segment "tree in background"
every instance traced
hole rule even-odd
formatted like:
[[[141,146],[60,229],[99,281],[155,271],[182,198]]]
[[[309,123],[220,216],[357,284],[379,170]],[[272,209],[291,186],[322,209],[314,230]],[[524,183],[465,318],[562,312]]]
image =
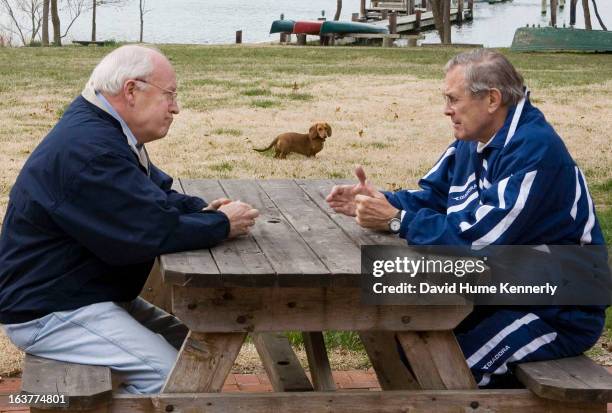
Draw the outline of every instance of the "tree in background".
[[[108,5],[112,5],[119,6],[126,2],[126,0],[91,0],[92,20],[92,30],[91,41],[96,41],[96,17],[97,7]]]
[[[45,0],[43,1],[42,24],[42,46],[49,46],[49,30],[48,26],[49,18],[49,12],[50,4],[49,0]]]
[[[61,46],[61,24],[58,11],[58,3],[57,5],[58,0],[50,0],[50,4],[51,16],[54,34],[53,39],[54,39],[53,44],[55,46]]]
[[[438,32],[440,39],[441,43],[446,44],[451,44],[451,35],[450,12],[451,0],[431,0],[432,9],[434,20],[435,26]]]
[[[0,0],[0,10],[4,10],[8,14],[11,24],[1,26],[6,30],[12,34],[17,35],[24,46],[31,44],[36,41],[41,26],[42,18],[42,0]],[[26,21],[29,23],[24,23]]]
[[[152,10],[146,8],[146,0],[139,0],[139,7],[140,25],[140,29],[139,42],[142,43],[143,41],[144,17],[144,15],[150,11]]]
[[[335,14],[334,19],[334,21],[338,21],[340,17],[342,8],[342,0],[337,0],[337,5]]]

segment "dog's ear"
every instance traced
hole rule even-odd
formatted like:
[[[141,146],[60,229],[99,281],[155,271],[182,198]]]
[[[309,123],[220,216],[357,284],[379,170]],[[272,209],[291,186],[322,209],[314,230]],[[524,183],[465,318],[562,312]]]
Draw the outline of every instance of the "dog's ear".
[[[309,132],[309,139],[314,140],[312,139],[316,139],[318,135],[317,130],[317,124],[314,124],[310,127]]]
[[[327,123],[325,123],[325,128],[327,132],[327,136],[330,137],[332,136],[332,131],[331,126]]]

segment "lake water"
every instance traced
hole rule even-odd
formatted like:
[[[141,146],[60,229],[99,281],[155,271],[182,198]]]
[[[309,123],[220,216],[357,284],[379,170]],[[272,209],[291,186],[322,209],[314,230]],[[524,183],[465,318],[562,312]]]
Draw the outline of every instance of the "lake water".
[[[271,22],[284,13],[286,19],[317,19],[323,9],[327,18],[332,19],[335,12],[336,0],[311,0],[307,1],[291,0],[147,0],[147,7],[150,11],[145,16],[144,41],[154,43],[181,43],[204,44],[234,43],[236,30],[243,30],[243,42],[263,42],[278,41],[278,35],[268,35]],[[474,20],[459,27],[453,26],[452,42],[479,43],[492,47],[510,47],[515,28],[531,24],[547,25],[551,15],[542,16],[540,12],[541,0],[514,0],[504,3],[490,5],[486,3],[475,3]],[[105,7],[98,8],[97,39],[114,39],[120,41],[137,41],[139,33],[138,0],[130,0],[123,8]],[[84,13],[75,23],[68,34],[68,39],[87,40],[91,34],[91,13]],[[599,11],[605,24],[612,30],[612,0],[597,0]],[[344,0],[341,19],[350,20],[351,13],[359,11],[359,0]],[[566,7],[558,12],[558,25],[569,24],[569,0]],[[577,12],[577,27],[584,27],[580,0]],[[436,32],[427,32],[425,42],[439,42]],[[591,17],[594,29],[600,28],[591,5]]]

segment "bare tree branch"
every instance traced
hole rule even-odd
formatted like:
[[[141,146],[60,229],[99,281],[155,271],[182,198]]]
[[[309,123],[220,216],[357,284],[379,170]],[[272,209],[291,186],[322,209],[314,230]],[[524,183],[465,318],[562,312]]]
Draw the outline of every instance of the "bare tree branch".
[[[605,26],[601,17],[598,11],[597,5],[595,1],[596,0],[592,0],[592,2],[595,14],[599,22],[599,23],[603,30],[607,31],[608,30],[606,26]]]
[[[35,40],[40,28],[42,18],[41,15],[42,0],[0,0],[0,10],[4,10],[8,15],[11,22],[11,26],[2,25],[3,28],[9,32],[16,35],[20,38],[23,45],[25,46]],[[26,32],[30,32],[30,39],[26,38]],[[29,26],[23,22],[29,20]]]
[[[79,16],[86,10],[85,1],[87,0],[65,0],[65,5],[63,10],[67,11],[71,20],[66,29],[63,35],[60,36],[62,39],[66,37],[70,29]]]

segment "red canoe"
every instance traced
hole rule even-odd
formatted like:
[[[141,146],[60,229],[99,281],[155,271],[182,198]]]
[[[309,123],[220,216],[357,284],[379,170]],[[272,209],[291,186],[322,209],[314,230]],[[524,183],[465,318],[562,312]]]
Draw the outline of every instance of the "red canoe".
[[[296,21],[293,28],[293,34],[302,34],[319,35],[321,26],[323,22],[321,21]]]

